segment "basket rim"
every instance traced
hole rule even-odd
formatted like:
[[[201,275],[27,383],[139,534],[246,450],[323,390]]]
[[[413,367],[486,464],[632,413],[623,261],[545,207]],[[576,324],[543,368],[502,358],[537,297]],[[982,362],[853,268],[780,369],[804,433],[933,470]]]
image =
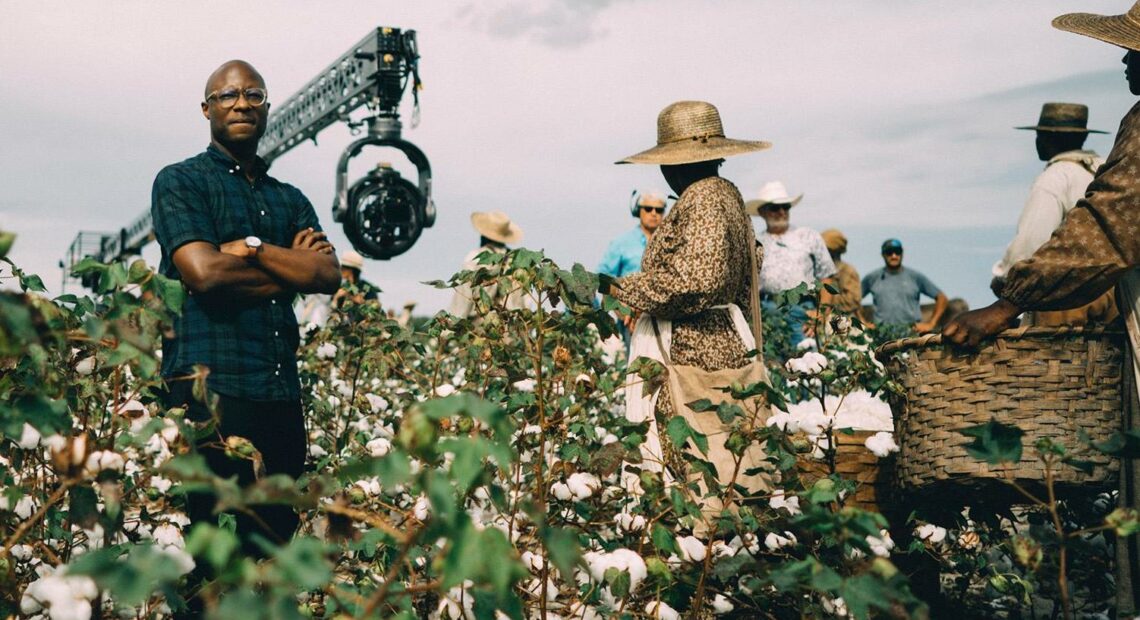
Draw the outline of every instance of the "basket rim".
[[[983,341],[983,345],[999,340],[1040,339],[1040,340],[1084,336],[1095,336],[1124,337],[1127,333],[1119,327],[1103,326],[1095,326],[1021,327],[1004,330],[993,337]],[[922,336],[893,340],[885,343],[875,350],[876,356],[913,349],[942,345],[942,333],[938,332]],[[973,352],[980,351],[980,347]],[[969,350],[962,347],[961,350]]]

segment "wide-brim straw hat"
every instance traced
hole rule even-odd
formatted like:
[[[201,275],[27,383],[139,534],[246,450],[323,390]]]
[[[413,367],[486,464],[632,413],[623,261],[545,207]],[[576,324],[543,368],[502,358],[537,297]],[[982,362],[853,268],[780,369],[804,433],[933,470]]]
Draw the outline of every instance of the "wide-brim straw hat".
[[[504,212],[496,210],[488,212],[474,212],[470,217],[473,227],[483,236],[494,241],[506,244],[512,244],[520,242],[523,237],[523,232],[519,226],[511,221],[509,217]]]
[[[1059,133],[1098,133],[1103,134],[1108,132],[1097,130],[1091,130],[1087,128],[1088,114],[1088,107],[1083,104],[1050,102],[1043,104],[1037,125],[1017,127],[1014,129]]]
[[[757,216],[765,206],[772,204],[782,204],[793,207],[799,203],[805,194],[801,193],[795,196],[790,196],[786,188],[782,182],[778,181],[767,182],[760,190],[758,199],[745,201],[745,209],[748,214],[753,216]]]
[[[716,107],[709,103],[700,101],[681,101],[670,104],[660,112],[657,121],[657,146],[625,158],[615,163],[620,164],[632,163],[662,165],[678,165],[719,159],[767,149],[773,146],[769,142],[740,140],[726,138],[720,116]]]
[[[1127,13],[1120,15],[1102,15],[1086,13],[1072,13],[1059,16],[1052,21],[1052,25],[1058,29],[1090,37],[1134,51],[1140,51],[1140,2],[1137,2]]]
[[[339,261],[341,266],[358,270],[362,270],[364,265],[364,257],[357,252],[352,250],[348,250],[341,254]]]

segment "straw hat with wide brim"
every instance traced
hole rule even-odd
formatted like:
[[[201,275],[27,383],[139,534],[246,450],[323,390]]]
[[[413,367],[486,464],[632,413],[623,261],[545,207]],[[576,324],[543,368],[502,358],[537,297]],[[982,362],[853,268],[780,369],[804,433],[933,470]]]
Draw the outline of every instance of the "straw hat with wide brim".
[[[765,183],[760,190],[758,199],[745,201],[745,210],[749,215],[758,216],[764,207],[771,204],[782,204],[793,207],[799,203],[803,197],[803,193],[794,196],[790,196],[786,188],[782,182],[778,181],[773,181]]]
[[[771,143],[763,141],[747,141],[726,138],[718,110],[710,103],[698,101],[680,101],[669,105],[659,113],[657,124],[657,146],[625,158],[615,163],[620,164],[632,163],[662,165],[676,165],[713,160],[771,148]]]
[[[1091,130],[1087,128],[1088,114],[1088,107],[1083,104],[1053,102],[1043,104],[1037,125],[1017,127],[1014,129],[1025,130],[1031,130],[1054,133],[1096,133],[1103,134],[1108,132],[1097,130]]]
[[[523,232],[519,226],[511,221],[509,217],[504,212],[496,210],[488,212],[474,212],[470,218],[475,230],[488,239],[506,244],[512,244],[520,242],[523,237]]]
[[[1109,16],[1086,13],[1072,13],[1059,16],[1052,21],[1052,25],[1058,29],[1090,37],[1134,51],[1140,51],[1140,2],[1137,2],[1126,14]]]

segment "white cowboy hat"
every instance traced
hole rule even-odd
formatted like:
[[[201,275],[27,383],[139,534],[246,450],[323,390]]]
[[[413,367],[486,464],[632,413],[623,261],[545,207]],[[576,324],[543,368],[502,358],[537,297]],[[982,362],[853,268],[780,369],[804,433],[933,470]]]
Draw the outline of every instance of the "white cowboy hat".
[[[675,165],[720,159],[726,157],[770,148],[772,143],[761,141],[746,141],[726,138],[718,110],[710,103],[698,101],[680,101],[669,105],[659,113],[657,124],[657,146],[620,160],[617,164],[633,163],[663,165]]]
[[[520,242],[523,237],[523,232],[504,212],[496,210],[488,212],[475,212],[469,217],[476,231],[486,238],[505,244],[512,244]]]
[[[745,205],[745,209],[748,214],[754,216],[759,215],[762,208],[769,204],[785,204],[791,207],[799,203],[803,197],[802,193],[793,197],[789,195],[786,188],[782,182],[778,181],[772,181],[767,183],[760,189],[758,199],[746,201]]]
[[[347,250],[341,254],[339,263],[343,267],[352,268],[358,270],[362,270],[364,265],[364,257],[355,251],[351,250]]]

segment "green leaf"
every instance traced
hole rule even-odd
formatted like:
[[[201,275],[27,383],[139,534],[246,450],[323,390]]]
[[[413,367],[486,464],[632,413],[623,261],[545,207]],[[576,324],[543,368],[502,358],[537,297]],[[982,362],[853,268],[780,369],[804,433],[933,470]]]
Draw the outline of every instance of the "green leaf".
[[[620,599],[625,597],[629,594],[631,585],[631,577],[629,571],[610,568],[605,571],[605,581],[609,584],[610,589],[614,596]]]
[[[700,399],[686,404],[686,406],[693,410],[695,412],[703,412],[715,409],[717,406],[713,404],[711,400],[706,398],[707,399]]]
[[[674,554],[678,552],[674,535],[669,529],[658,521],[654,523],[651,529],[651,539],[654,546],[663,554]]]
[[[325,585],[332,577],[332,567],[326,557],[326,546],[315,538],[295,538],[286,545],[275,550],[274,569],[286,583],[292,584],[303,590],[317,589]]]
[[[233,553],[238,548],[238,541],[233,529],[228,529],[224,527],[216,527],[208,523],[198,523],[193,526],[186,538],[186,551],[196,558],[203,558],[213,568],[215,572],[219,572],[228,564]],[[232,515],[224,514],[218,516],[226,516],[233,520]]]
[[[545,529],[543,539],[551,560],[562,575],[572,575],[575,567],[580,560],[580,551],[576,535],[570,530],[552,527]]]
[[[1018,427],[1001,423],[994,418],[987,423],[959,430],[958,432],[969,437],[974,437],[974,441],[966,446],[967,452],[976,459],[982,460],[992,465],[1004,463],[1016,463],[1021,460],[1023,431]]]
[[[127,278],[130,283],[136,284],[141,282],[151,273],[149,268],[143,259],[138,259],[132,262],[128,270],[128,274]]]
[[[669,438],[678,449],[683,448],[687,440],[691,438],[701,453],[707,455],[708,447],[708,441],[706,436],[692,429],[684,417],[677,415],[669,420],[666,431]]]

